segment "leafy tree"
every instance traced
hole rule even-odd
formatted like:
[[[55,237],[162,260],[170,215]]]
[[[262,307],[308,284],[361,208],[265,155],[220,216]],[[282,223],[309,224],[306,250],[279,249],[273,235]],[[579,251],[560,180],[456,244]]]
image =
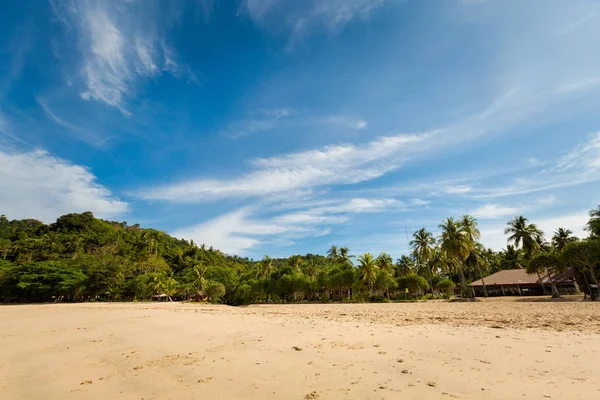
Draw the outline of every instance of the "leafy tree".
[[[408,288],[410,292],[420,291],[425,291],[429,289],[429,285],[426,279],[414,273],[407,274],[409,275],[402,276],[397,279],[398,288],[402,291]]]
[[[550,283],[552,288],[552,297],[560,297],[560,295],[554,281],[552,280],[552,276],[565,271],[566,267],[556,254],[550,253],[537,253],[527,265],[526,269],[529,274],[545,275]]]
[[[226,289],[224,285],[218,282],[210,282],[206,285],[205,292],[207,297],[209,301],[216,302],[220,300],[226,293]]]
[[[447,294],[450,294],[454,289],[456,285],[455,284],[452,280],[448,279],[442,279],[444,280],[440,280],[437,284],[437,288],[441,291]]]

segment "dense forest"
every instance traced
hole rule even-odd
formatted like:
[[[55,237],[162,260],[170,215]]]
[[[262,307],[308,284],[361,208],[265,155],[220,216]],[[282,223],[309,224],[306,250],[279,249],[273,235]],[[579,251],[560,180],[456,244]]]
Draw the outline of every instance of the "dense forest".
[[[410,243],[412,252],[394,261],[389,254],[352,256],[348,248],[331,246],[325,255],[294,255],[288,258],[274,259],[267,256],[259,261],[227,255],[216,249],[174,238],[160,231],[120,222],[96,219],[91,212],[64,215],[48,225],[33,219],[9,221],[3,214],[0,218],[0,301],[9,302],[150,300],[157,297],[171,300],[192,298],[235,305],[263,302],[338,301],[388,301],[432,297],[449,297],[458,286],[464,296],[471,296],[467,284],[502,269],[527,268],[530,272],[549,275],[573,266],[590,281],[596,283],[600,267],[600,206],[590,212],[587,238],[575,238],[568,229],[557,228],[549,242],[537,227],[522,216],[513,218],[505,227],[509,245],[498,253],[479,244],[480,235],[476,220],[468,215],[457,219],[449,218],[440,224],[440,235],[438,239],[424,229],[415,232]]]

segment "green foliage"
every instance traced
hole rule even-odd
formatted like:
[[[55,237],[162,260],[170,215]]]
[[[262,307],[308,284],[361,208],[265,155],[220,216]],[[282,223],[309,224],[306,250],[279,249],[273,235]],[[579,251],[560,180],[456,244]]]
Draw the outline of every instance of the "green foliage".
[[[443,279],[438,282],[437,285],[438,290],[439,290],[444,293],[451,293],[457,285],[451,280],[449,279]]]
[[[403,293],[405,289],[409,289],[409,292],[425,291],[429,289],[429,284],[425,278],[414,273],[412,273],[407,275],[399,277],[397,280],[397,286]]]
[[[219,282],[209,282],[206,286],[205,291],[206,295],[209,300],[213,302],[217,302],[226,294],[226,290],[225,285]]]
[[[475,218],[466,215],[457,220],[449,218],[440,225],[441,235],[437,240],[423,228],[413,235],[412,252],[399,258],[394,265],[390,255],[382,253],[376,258],[369,252],[355,259],[347,247],[331,246],[326,255],[307,254],[275,259],[268,256],[259,261],[224,254],[213,248],[174,238],[163,232],[121,222],[107,221],[95,218],[91,212],[64,215],[48,225],[34,219],[12,220],[0,215],[0,301],[9,302],[149,300],[157,296],[174,300],[185,300],[186,296],[207,297],[211,301],[234,305],[262,302],[319,302],[334,301],[347,302],[416,299],[432,287],[448,296],[459,280],[465,284],[502,269],[527,267],[532,271],[545,275],[562,271],[565,267],[575,267],[590,284],[596,282],[600,267],[600,232],[596,229],[600,216],[600,208],[592,211],[588,228],[591,237],[578,241],[568,230],[560,228],[554,233],[552,249],[544,241],[540,231],[523,216],[510,221],[507,230],[514,245],[499,253],[485,248],[478,241],[480,235]]]

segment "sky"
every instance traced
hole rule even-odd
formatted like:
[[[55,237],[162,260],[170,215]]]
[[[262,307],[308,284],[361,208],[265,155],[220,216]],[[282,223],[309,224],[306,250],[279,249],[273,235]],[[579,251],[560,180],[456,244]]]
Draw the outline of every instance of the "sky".
[[[443,218],[470,214],[478,218],[483,244],[497,250],[506,246],[505,225],[514,216],[523,214],[550,237],[556,228],[565,227],[582,237],[589,210],[600,204],[600,2],[593,0],[304,0],[206,0],[184,1],[124,0],[24,0],[4,4],[0,21],[0,212],[10,219],[34,218],[50,223],[64,213],[91,211],[98,217],[159,229],[175,236],[250,258],[324,252],[332,245],[348,246],[353,254],[387,252],[396,257],[407,253],[409,236],[422,226],[437,235]]]

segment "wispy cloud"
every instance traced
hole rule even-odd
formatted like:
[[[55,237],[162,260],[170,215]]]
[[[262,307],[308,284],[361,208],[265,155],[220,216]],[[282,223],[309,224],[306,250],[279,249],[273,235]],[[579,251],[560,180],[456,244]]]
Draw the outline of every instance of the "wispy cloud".
[[[356,19],[366,20],[386,3],[398,2],[398,0],[330,0],[326,1],[310,0],[300,2],[292,0],[244,0],[243,9],[256,25],[278,31],[283,31],[290,37],[287,48],[292,48],[303,38],[312,34],[314,30],[323,30],[330,33],[335,33],[339,31],[347,24]]]
[[[131,114],[127,107],[127,99],[135,95],[135,86],[138,79],[155,77],[164,72],[168,72],[177,77],[185,77],[191,80],[195,79],[188,66],[178,63],[176,52],[165,43],[164,27],[157,23],[155,2],[140,2],[56,0],[51,2],[52,8],[57,18],[69,28],[68,33],[73,32],[81,50],[82,61],[80,66],[83,77],[85,89],[81,92],[81,97],[86,100],[94,100],[119,109],[125,115]]]
[[[36,100],[46,115],[57,124],[69,130],[76,135],[76,137],[84,142],[99,148],[103,147],[109,139],[108,137],[101,137],[87,128],[83,128],[73,124],[57,116],[50,108],[45,99],[39,96],[36,96]]]
[[[563,171],[575,168],[580,168],[586,170],[596,171],[600,170],[600,131],[588,136],[588,140],[584,143],[582,143],[559,160],[556,170],[559,171]]]
[[[10,218],[36,218],[46,222],[51,222],[60,215],[71,212],[92,211],[101,217],[110,217],[121,216],[127,212],[128,204],[118,199],[106,188],[98,183],[96,177],[86,168],[51,156],[42,150],[28,153],[8,153],[0,150],[0,210]]]
[[[246,207],[236,210],[200,224],[179,229],[173,232],[174,236],[189,239],[215,247],[232,254],[244,254],[249,250],[264,245],[276,242],[280,245],[291,245],[296,240],[308,237],[318,237],[328,234],[331,230],[331,226],[348,222],[351,214],[384,212],[403,206],[403,202],[393,199],[378,199],[356,198],[344,201],[335,201],[331,205],[314,207],[301,211],[280,214],[269,217],[261,217],[257,215],[258,210],[254,207]]]
[[[315,116],[309,112],[288,107],[279,108],[256,110],[249,113],[244,117],[228,124],[221,130],[221,134],[232,139],[237,139],[258,133],[277,131],[285,132],[291,129],[311,129],[323,126],[338,126],[355,130],[361,130],[366,128],[368,124],[366,120],[359,118],[342,115],[335,115],[323,117]]]
[[[402,135],[382,137],[362,145],[346,144],[287,154],[275,157],[254,159],[251,163],[253,171],[236,178],[222,180],[216,179],[200,179],[142,190],[138,195],[147,199],[181,202],[213,201],[220,198],[243,197],[254,197],[300,189],[333,184],[351,184],[373,179],[400,167],[407,155],[408,150],[417,147],[427,138],[427,134],[419,135]]]

